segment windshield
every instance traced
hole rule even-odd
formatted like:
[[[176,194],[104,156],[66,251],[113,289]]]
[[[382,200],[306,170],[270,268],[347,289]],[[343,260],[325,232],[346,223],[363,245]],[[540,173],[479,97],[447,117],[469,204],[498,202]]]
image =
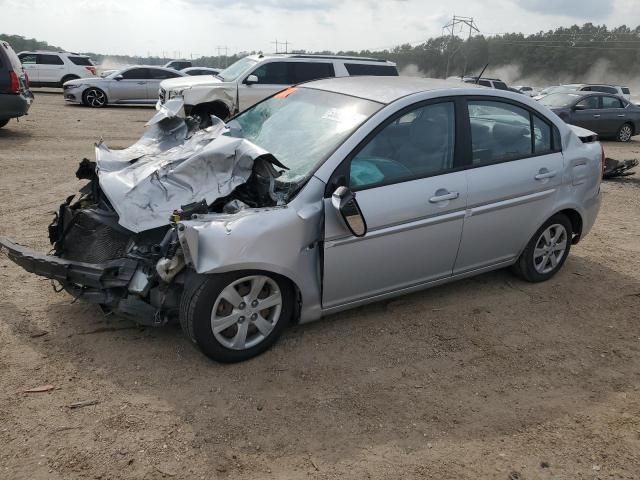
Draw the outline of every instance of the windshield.
[[[239,60],[218,74],[216,75],[223,80],[229,82],[234,81],[238,78],[245,72],[252,67],[257,63],[257,61],[247,57]]]
[[[304,88],[289,88],[244,112],[229,123],[230,135],[247,139],[270,152],[287,168],[278,179],[278,183],[284,184],[288,191],[293,191],[297,185],[308,179],[318,166],[368,118],[383,106],[372,101],[330,92]]]
[[[582,96],[577,94],[559,93],[555,93],[547,96],[541,99],[540,102],[544,105],[551,108],[566,107],[574,103],[578,99]]]

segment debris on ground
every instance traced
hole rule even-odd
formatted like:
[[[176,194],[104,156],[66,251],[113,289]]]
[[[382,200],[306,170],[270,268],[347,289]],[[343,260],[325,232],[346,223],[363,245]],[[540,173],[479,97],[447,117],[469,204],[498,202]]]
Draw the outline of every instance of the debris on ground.
[[[44,385],[42,386],[36,387],[29,389],[23,391],[23,393],[41,393],[48,392],[56,388],[52,385]]]
[[[79,401],[68,405],[68,408],[72,409],[76,409],[85,407],[90,406],[96,405],[100,402],[97,400],[87,400],[85,401]]]
[[[639,165],[639,161],[635,159],[625,160],[618,160],[610,158],[605,158],[605,166],[603,174],[603,178],[606,179],[623,176],[628,176],[633,175],[636,173],[629,170]]]

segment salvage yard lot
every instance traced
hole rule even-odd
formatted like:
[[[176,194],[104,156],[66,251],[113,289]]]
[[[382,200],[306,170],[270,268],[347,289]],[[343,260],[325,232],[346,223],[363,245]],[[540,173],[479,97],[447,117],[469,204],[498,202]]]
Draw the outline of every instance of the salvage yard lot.
[[[177,327],[141,328],[79,302],[72,305],[68,294],[55,294],[47,281],[26,273],[2,256],[0,262],[0,479],[150,479],[163,478],[296,479],[369,478],[500,479],[507,480],[599,478],[638,479],[640,464],[640,176],[603,183],[604,206],[593,233],[573,250],[565,268],[548,283],[531,285],[501,271],[339,314],[314,324],[290,328],[271,352],[235,366],[212,363],[192,347]],[[103,137],[111,148],[124,148],[138,139],[154,109],[138,107],[118,107],[96,110],[63,104],[60,92],[40,92],[28,117],[0,131],[0,234],[45,252],[49,249],[46,229],[57,206],[84,183],[75,180],[76,165],[84,157],[93,158],[93,143]],[[605,143],[607,155],[617,159],[640,158],[640,140],[626,145]],[[22,393],[29,388],[51,385],[46,393]],[[86,401],[93,404],[70,409],[73,403]]]

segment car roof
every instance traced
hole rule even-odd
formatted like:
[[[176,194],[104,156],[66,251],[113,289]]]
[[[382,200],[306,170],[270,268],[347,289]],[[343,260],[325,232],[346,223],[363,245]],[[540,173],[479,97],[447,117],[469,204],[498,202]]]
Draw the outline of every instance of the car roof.
[[[21,54],[55,54],[70,55],[72,56],[89,58],[91,57],[88,55],[71,52],[58,51],[46,50],[29,50],[25,51],[22,51],[18,53]]]
[[[484,90],[484,87],[467,84],[458,81],[413,77],[391,76],[351,76],[311,81],[303,84],[304,88],[310,88],[358,97],[385,104],[391,103],[400,98],[416,93],[425,91],[475,88]]]
[[[251,55],[248,57],[259,61],[263,61],[267,59],[290,59],[333,60],[337,60],[353,62],[370,63],[376,63],[395,66],[395,63],[387,60],[369,57],[358,57],[335,55],[325,55],[303,54],[283,54],[280,53],[276,54],[257,54]]]

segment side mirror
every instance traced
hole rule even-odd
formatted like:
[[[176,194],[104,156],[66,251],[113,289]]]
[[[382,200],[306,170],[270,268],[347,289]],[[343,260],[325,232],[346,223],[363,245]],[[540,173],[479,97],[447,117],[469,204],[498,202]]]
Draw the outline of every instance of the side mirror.
[[[583,111],[587,109],[586,106],[582,105],[575,105],[572,110],[577,111]]]
[[[115,78],[114,76],[115,80],[119,81],[124,79],[123,75],[121,74],[117,75]]]
[[[342,186],[336,189],[332,196],[332,204],[334,208],[339,211],[346,225],[354,236],[359,237],[363,237],[367,232],[367,225],[355,197],[354,193],[346,187]]]
[[[259,80],[257,76],[255,75],[250,75],[245,79],[244,83],[248,85],[259,83]]]

